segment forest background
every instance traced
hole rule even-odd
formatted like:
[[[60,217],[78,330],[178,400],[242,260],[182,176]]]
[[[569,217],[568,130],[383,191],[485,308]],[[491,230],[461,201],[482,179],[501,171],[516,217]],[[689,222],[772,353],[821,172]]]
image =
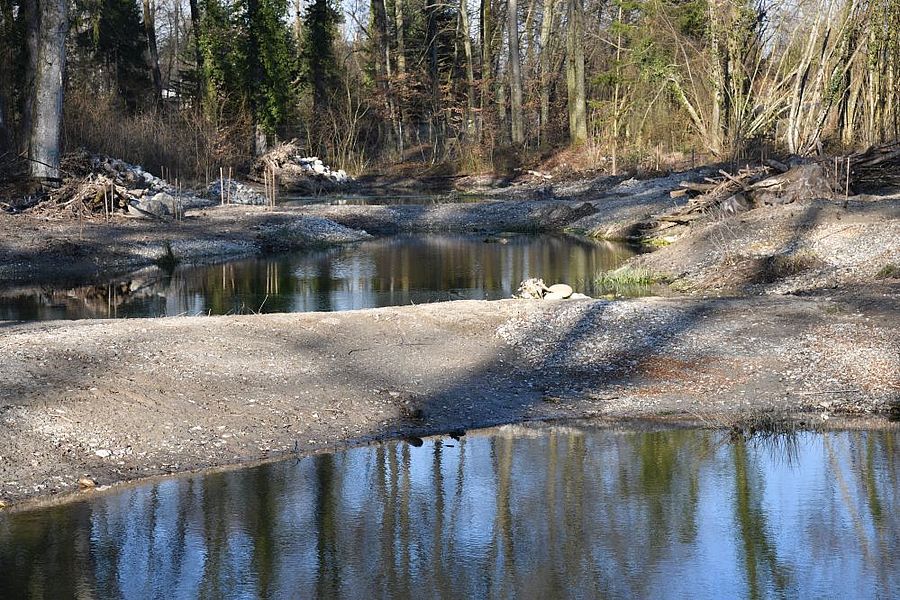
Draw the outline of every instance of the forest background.
[[[511,172],[524,164],[541,162],[616,173],[629,168],[742,159],[780,152],[803,155],[865,146],[897,138],[900,130],[900,0],[415,0],[170,0],[0,0],[0,157],[30,157],[32,176],[57,177],[58,155],[81,147],[191,180],[213,179],[221,166],[246,169],[254,157],[276,142],[297,138],[306,151],[352,173],[399,171],[465,173],[488,171]]]

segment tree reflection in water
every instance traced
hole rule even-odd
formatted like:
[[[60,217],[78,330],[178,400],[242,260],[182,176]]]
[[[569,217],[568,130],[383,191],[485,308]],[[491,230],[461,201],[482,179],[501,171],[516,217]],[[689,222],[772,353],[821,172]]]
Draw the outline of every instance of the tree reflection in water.
[[[615,268],[636,252],[632,247],[561,235],[511,235],[500,239],[508,243],[486,243],[483,236],[437,234],[419,235],[408,234],[389,237],[332,249],[294,253],[200,267],[183,266],[170,273],[153,268],[124,279],[100,285],[68,285],[18,289],[0,294],[0,320],[173,316],[187,314],[227,314],[257,312],[296,312],[345,310],[462,299],[497,299],[510,297],[524,278],[541,277],[549,283],[566,282],[583,292],[592,292],[589,284],[597,273]]]
[[[582,428],[503,428],[471,435],[459,441],[432,439],[419,449],[397,442],[237,471],[161,481],[61,507],[0,517],[0,597],[263,597],[267,598],[472,597],[886,597],[900,589],[898,470],[893,432],[801,434],[790,461],[747,441],[726,442],[724,434],[706,431],[625,432]]]

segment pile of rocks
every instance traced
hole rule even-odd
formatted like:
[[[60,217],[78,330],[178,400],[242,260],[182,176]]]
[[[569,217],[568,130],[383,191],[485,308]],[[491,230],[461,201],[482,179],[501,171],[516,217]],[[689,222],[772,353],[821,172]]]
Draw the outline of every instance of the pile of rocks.
[[[522,282],[519,287],[515,297],[523,299],[536,299],[551,300],[574,299],[587,299],[590,297],[583,294],[574,292],[571,286],[562,283],[546,286],[542,279],[532,278]]]
[[[277,185],[290,191],[315,193],[337,190],[352,180],[343,169],[333,170],[317,156],[304,156],[298,142],[292,141],[275,147],[257,160],[253,167],[254,176],[262,181],[274,174]]]

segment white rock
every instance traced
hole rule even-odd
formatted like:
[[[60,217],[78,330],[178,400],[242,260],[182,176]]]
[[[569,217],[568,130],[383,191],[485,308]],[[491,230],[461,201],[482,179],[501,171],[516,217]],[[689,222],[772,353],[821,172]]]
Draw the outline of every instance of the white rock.
[[[568,297],[559,292],[554,292],[552,291],[547,293],[543,297],[544,300],[562,300]]]
[[[569,285],[563,284],[557,284],[549,286],[549,291],[552,293],[561,294],[563,298],[567,298],[573,294],[573,289]]]
[[[101,458],[108,458],[112,454],[110,450],[106,449],[99,449],[94,452],[95,455]]]

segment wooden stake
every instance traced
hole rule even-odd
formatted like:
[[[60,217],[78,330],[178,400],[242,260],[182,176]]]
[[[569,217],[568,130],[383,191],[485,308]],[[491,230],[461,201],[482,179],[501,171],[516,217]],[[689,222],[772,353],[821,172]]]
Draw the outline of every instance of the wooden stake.
[[[221,205],[225,205],[225,198],[224,175],[224,169],[220,166],[220,199]]]
[[[850,173],[851,167],[850,158],[848,155],[847,160],[847,169],[846,178],[845,195],[845,199],[849,199],[849,189]]]

